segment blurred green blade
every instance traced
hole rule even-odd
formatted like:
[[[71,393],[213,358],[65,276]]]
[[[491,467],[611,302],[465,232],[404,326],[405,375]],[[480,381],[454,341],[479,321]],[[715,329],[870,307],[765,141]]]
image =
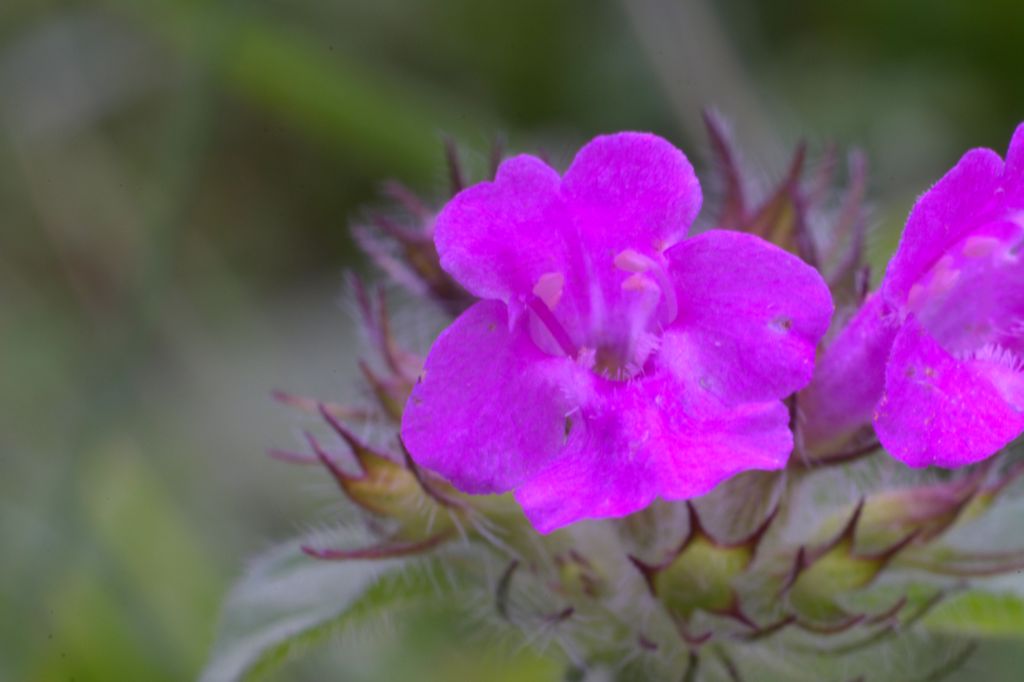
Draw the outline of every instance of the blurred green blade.
[[[447,96],[410,78],[403,78],[380,64],[367,63],[332,46],[325,38],[323,43],[257,12],[228,8],[208,3],[178,3],[161,0],[141,12],[135,3],[120,0],[106,0],[107,5],[137,19],[141,25],[163,36],[172,48],[188,58],[198,59],[229,86],[305,134],[344,153],[347,163],[370,165],[382,171],[421,181],[432,177],[439,165],[441,132],[463,139],[481,138],[495,126],[488,111]]]
[[[311,646],[344,629],[373,623],[394,614],[395,610],[440,600],[452,590],[451,574],[443,572],[438,561],[406,560],[333,562],[313,559],[303,554],[298,541],[293,541],[273,550],[256,561],[248,573],[233,589],[227,601],[218,638],[200,682],[229,682],[252,678],[277,666],[298,650]]]

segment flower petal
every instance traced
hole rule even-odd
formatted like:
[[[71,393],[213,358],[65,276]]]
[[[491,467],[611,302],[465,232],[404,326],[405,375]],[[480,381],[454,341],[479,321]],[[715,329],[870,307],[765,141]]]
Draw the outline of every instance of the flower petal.
[[[691,164],[683,153],[663,138],[647,133],[625,132],[595,138],[579,151],[564,177],[562,186],[563,194],[573,213],[580,231],[580,238],[593,254],[607,255],[609,266],[616,253],[628,248],[647,253],[658,252],[683,238],[701,206],[702,193]]]
[[[545,355],[534,345],[522,323],[510,329],[506,305],[496,301],[483,301],[468,309],[437,339],[426,361],[423,379],[414,387],[402,418],[401,435],[415,462],[448,478],[458,489],[471,493],[501,492],[511,489],[542,466],[562,448],[566,431],[566,416],[574,406],[573,390],[587,390],[587,379],[570,359]]]
[[[886,374],[886,388],[875,418],[876,431],[883,446],[895,457],[913,467],[934,466],[954,468],[990,457],[1024,430],[1024,414],[1013,409],[995,386],[984,376],[984,372],[970,361],[959,361],[944,350],[914,318],[910,316],[896,336]]]
[[[644,508],[659,496],[669,499],[685,499],[705,494],[726,478],[750,469],[778,469],[784,467],[793,445],[786,408],[779,402],[728,407],[702,390],[681,388],[676,380],[666,375],[610,387],[600,406],[590,405],[573,431],[565,450],[539,473],[525,482],[514,494],[537,531],[546,533],[581,519],[624,516]]]
[[[798,258],[753,235],[728,231],[710,231],[676,245],[667,254],[679,301],[680,314],[663,338],[663,358],[675,372],[693,375],[698,383],[727,402],[756,402],[780,399],[805,386],[812,376],[816,346],[827,329],[833,309],[830,293],[819,273]]]
[[[899,327],[895,312],[890,310],[880,295],[873,293],[828,347],[816,366],[813,380],[797,401],[802,411],[804,443],[813,449],[818,444],[828,444],[849,435],[858,428],[871,422],[876,407],[884,391],[886,366],[892,345]]]
[[[593,436],[568,448],[546,468],[528,480],[515,491],[515,497],[536,531],[546,534],[567,525],[589,518],[621,517],[642,509],[651,503],[657,495],[657,480],[659,472],[654,461],[647,456],[631,458],[626,455],[630,450],[625,434],[610,423],[594,425],[595,430],[603,434],[604,440],[599,436]]]
[[[707,493],[719,483],[737,474],[750,470],[776,470],[784,468],[793,447],[793,439],[789,424],[789,411],[782,402],[777,401],[728,406],[695,392],[686,402],[685,408],[689,425],[679,421],[665,450],[666,465],[662,472],[662,498],[674,500],[691,498]]]
[[[659,494],[666,411],[677,405],[676,390],[666,393],[661,387],[677,388],[672,382],[657,377],[629,383],[599,381],[596,396],[574,420],[569,439],[563,452],[535,476],[526,481],[514,494],[537,531],[545,533],[585,518],[621,517],[646,507]]]
[[[436,219],[434,237],[442,267],[469,291],[480,298],[510,301],[529,294],[542,275],[565,270],[565,236],[570,228],[559,193],[560,176],[542,161],[532,156],[521,155],[502,162],[495,181],[479,183],[462,191],[447,204]]]
[[[911,287],[954,245],[992,217],[987,212],[994,208],[993,201],[1000,184],[1003,172],[1003,163],[998,154],[988,149],[975,149],[966,153],[955,166],[917,201],[910,214],[899,246],[886,271],[881,292],[892,305],[899,305],[907,301]]]
[[[1003,185],[1006,190],[1009,200],[1014,208],[1019,210],[1024,209],[1024,123],[1020,123],[1016,129],[1010,143],[1006,158],[1003,180]]]

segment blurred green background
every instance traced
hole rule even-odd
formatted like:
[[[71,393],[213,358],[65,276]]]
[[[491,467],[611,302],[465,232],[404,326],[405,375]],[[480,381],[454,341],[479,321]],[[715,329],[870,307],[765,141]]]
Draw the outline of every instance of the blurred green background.
[[[699,111],[713,105],[732,121],[749,161],[771,178],[780,175],[786,151],[798,138],[864,146],[871,161],[877,249],[883,252],[913,199],[969,146],[1004,147],[1024,113],[1024,4],[1016,0],[977,2],[774,0],[516,0],[374,0],[3,0],[0,10],[0,591],[0,681],[193,680],[213,639],[220,599],[249,556],[333,515],[339,505],[325,480],[264,458],[268,445],[294,445],[297,419],[270,401],[268,391],[278,386],[325,397],[355,396],[352,376],[359,348],[348,309],[340,305],[344,268],[366,269],[346,230],[391,176],[436,199],[445,191],[440,134],[459,139],[471,164],[483,165],[493,136],[504,135],[515,149],[545,148],[556,162],[596,132],[647,128],[675,140],[700,164],[707,158]],[[281,679],[503,679],[554,679],[554,668],[541,662],[482,663],[446,638],[446,614],[396,626],[392,639],[335,646],[332,662],[319,657],[282,673]],[[993,650],[985,654],[1013,665],[1012,652]]]

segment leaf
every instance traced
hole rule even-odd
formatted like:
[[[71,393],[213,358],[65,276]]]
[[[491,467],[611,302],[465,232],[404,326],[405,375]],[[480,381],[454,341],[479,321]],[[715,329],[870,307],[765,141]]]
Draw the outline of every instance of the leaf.
[[[1024,639],[1024,596],[1010,592],[991,592],[974,589],[955,596],[935,608],[923,621],[924,627],[936,633],[951,634],[981,638],[1017,638]]]
[[[228,682],[249,679],[281,663],[296,651],[314,644],[347,628],[376,622],[395,611],[443,599],[453,588],[452,576],[444,573],[438,560],[328,561],[312,559],[301,552],[301,541],[293,541],[271,551],[257,561],[228,597],[218,638],[200,682]]]
[[[973,644],[960,638],[918,631],[894,633],[870,647],[840,654],[812,650],[795,650],[789,646],[792,640],[782,643],[769,641],[754,648],[735,649],[728,652],[741,680],[754,680],[758,682],[851,682],[858,680],[876,682],[933,682],[962,667],[974,650]],[[709,665],[706,679],[723,682],[738,679],[729,676]]]

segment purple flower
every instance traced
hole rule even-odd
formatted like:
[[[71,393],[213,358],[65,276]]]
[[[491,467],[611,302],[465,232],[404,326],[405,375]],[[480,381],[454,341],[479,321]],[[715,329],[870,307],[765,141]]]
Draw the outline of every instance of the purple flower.
[[[822,359],[807,396],[806,433],[810,441],[824,441],[872,420],[881,444],[895,457],[914,467],[929,466],[958,467],[989,457],[1024,431],[1024,211],[1024,123],[1016,130],[1005,162],[990,149],[972,149],[916,203],[909,216],[899,248],[889,264],[879,292],[871,296]]]
[[[469,494],[513,491],[536,529],[545,533],[583,518],[621,516],[642,509],[656,498],[681,499],[704,494],[725,478],[749,469],[779,469],[793,447],[786,407],[779,401],[810,381],[816,345],[828,325],[832,309],[830,294],[818,273],[795,257],[747,233],[713,231],[682,241],[701,204],[701,188],[686,157],[666,141],[650,134],[625,133],[595,138],[580,151],[563,177],[534,156],[518,156],[503,163],[495,179],[460,192],[437,217],[435,240],[443,268],[481,301],[462,314],[435,342],[403,415],[402,436],[413,458]]]

